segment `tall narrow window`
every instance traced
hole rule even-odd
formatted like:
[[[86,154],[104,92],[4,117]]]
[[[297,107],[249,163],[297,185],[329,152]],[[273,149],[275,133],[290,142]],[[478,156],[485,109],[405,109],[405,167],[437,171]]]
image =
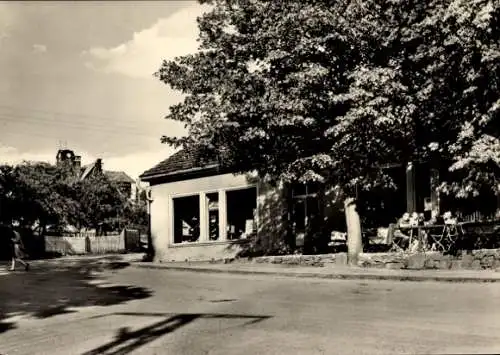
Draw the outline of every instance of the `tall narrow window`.
[[[305,233],[313,218],[317,216],[319,212],[318,188],[318,184],[297,184],[292,187],[292,220],[295,233]]]
[[[199,203],[199,198],[198,194],[193,196],[173,198],[174,227],[174,243],[182,243],[195,242],[199,240],[200,234]]]
[[[219,206],[218,193],[206,193],[206,199],[208,214],[208,234],[209,240],[214,241],[219,239]]]

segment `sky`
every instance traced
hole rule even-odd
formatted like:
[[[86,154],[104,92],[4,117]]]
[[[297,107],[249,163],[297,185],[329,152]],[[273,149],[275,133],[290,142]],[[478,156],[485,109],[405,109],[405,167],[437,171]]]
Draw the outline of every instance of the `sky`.
[[[207,9],[192,1],[169,1],[29,2],[0,2],[0,163],[16,164],[24,160],[55,162],[56,151],[62,146],[81,154],[84,165],[97,158],[103,158],[103,169],[124,171],[134,178],[173,153],[173,148],[159,142],[162,135],[183,135],[184,130],[180,123],[164,120],[169,106],[180,101],[182,96],[154,77],[153,73],[158,70],[163,60],[195,52],[198,47],[196,18]]]

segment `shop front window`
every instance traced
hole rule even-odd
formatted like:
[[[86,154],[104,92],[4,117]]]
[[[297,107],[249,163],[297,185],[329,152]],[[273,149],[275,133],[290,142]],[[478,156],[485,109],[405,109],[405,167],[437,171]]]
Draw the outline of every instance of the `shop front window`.
[[[172,198],[173,212],[173,244],[235,240],[245,238],[256,232],[257,190],[256,186],[233,190],[224,190],[180,197]]]
[[[226,191],[227,211],[227,240],[237,240],[251,235],[255,230],[255,219],[257,204],[257,189],[254,187],[243,189]]]
[[[199,195],[193,195],[193,196],[173,198],[174,225],[174,243],[184,243],[195,242],[199,240],[200,234],[199,207]]]

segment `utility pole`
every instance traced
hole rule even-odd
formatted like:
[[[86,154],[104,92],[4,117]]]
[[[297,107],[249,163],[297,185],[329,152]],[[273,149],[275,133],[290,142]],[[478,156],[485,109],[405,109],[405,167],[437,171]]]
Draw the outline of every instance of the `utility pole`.
[[[146,256],[146,260],[151,261],[153,261],[155,256],[152,238],[151,225],[151,204],[153,201],[150,187],[147,187],[146,190],[147,213],[148,217],[148,226],[147,237],[148,243]]]

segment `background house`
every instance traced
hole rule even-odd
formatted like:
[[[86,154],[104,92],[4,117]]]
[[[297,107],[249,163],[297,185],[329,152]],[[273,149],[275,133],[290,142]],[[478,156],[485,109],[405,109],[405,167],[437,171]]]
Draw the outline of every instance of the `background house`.
[[[137,197],[137,186],[135,181],[123,171],[113,171],[105,170],[104,173],[108,178],[116,184],[121,192],[131,200],[135,201]]]
[[[81,156],[77,156],[72,150],[66,149],[60,149],[57,154],[56,159],[57,165],[66,165],[71,168],[73,168],[78,179],[83,180],[88,178],[97,174],[104,174],[119,187],[120,192],[130,200],[136,201],[137,197],[137,186],[135,181],[123,171],[117,171],[103,170],[103,164],[102,159],[97,159],[91,163],[83,166],[81,164]]]

